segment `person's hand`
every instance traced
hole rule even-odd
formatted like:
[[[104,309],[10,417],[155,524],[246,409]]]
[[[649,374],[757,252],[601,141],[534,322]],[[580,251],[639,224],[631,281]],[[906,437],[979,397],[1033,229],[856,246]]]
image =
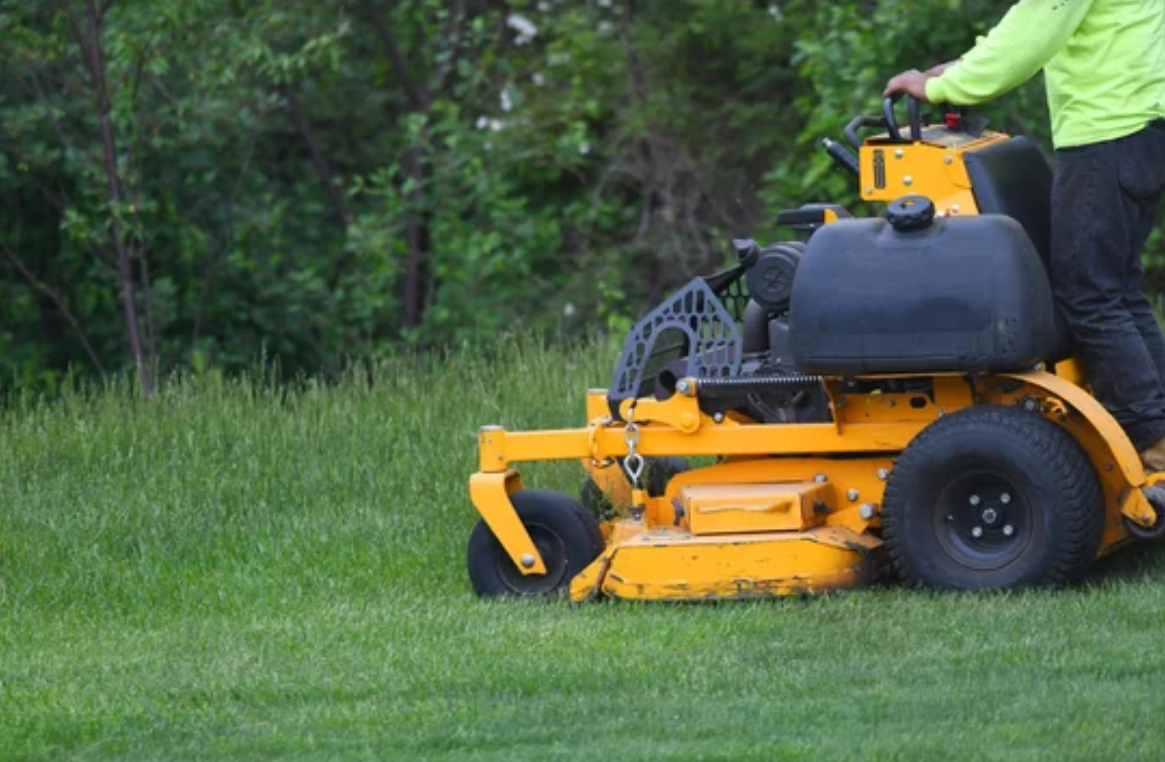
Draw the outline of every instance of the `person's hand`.
[[[955,59],[955,60],[939,64],[926,71],[925,74],[929,77],[937,77],[941,76],[950,68],[959,63],[962,59]]]
[[[902,93],[908,94],[924,104],[929,102],[926,96],[925,87],[927,81],[931,76],[913,69],[902,73],[890,79],[884,90],[883,97],[889,97],[895,94]]]

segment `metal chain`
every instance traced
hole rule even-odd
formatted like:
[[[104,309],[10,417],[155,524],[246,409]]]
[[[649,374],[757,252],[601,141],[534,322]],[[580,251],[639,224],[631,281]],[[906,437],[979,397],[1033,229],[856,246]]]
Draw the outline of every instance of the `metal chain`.
[[[623,467],[634,490],[642,489],[642,478],[645,462],[643,456],[639,454],[637,450],[640,434],[639,425],[633,421],[634,408],[631,408],[624,433],[624,437],[628,452],[623,462]]]

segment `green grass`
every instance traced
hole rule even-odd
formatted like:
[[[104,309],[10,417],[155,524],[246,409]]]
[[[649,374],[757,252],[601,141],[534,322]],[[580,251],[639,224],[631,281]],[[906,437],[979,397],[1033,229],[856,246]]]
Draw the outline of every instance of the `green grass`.
[[[0,415],[0,760],[308,759],[507,760],[678,759],[1161,760],[1165,753],[1165,554],[1155,548],[1131,548],[1102,563],[1084,588],[1012,595],[936,595],[880,587],[806,600],[694,605],[487,603],[473,598],[464,570],[464,546],[475,517],[466,495],[478,424],[497,422],[516,429],[580,424],[585,388],[605,384],[613,353],[606,347],[545,352],[517,341],[482,358],[469,351],[426,362],[399,359],[330,387],[306,383],[289,393],[263,383],[204,378],[171,381],[155,401],[144,404],[117,390],[75,395],[46,406],[15,405]],[[526,468],[527,483],[574,491],[581,480],[573,465]]]

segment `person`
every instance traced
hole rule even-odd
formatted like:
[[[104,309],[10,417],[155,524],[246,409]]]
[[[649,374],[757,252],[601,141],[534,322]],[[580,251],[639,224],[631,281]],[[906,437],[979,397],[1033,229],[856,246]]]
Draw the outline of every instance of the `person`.
[[[1055,152],[1051,215],[1050,279],[1055,300],[1069,328],[1093,392],[1127,432],[1149,472],[1165,472],[1165,339],[1140,284],[1144,269],[1140,255],[1154,227],[1165,183],[1165,0],[1019,0],[987,35],[960,59],[924,71],[910,70],[888,80],[885,96],[904,92],[922,101],[967,106],[995,99],[1044,70]]]

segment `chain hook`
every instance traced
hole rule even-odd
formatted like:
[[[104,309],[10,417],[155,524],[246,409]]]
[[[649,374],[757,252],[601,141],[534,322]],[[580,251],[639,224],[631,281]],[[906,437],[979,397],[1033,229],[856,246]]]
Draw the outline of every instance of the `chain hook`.
[[[648,496],[644,488],[642,478],[645,464],[645,460],[638,450],[640,435],[640,427],[634,420],[634,407],[632,406],[627,417],[627,423],[624,433],[624,438],[628,452],[623,461],[623,467],[631,485],[632,495],[631,518],[636,521],[642,521],[646,508]]]
[[[642,478],[645,462],[643,456],[639,454],[637,450],[640,433],[638,424],[629,420],[624,433],[624,437],[628,452],[623,464],[624,469],[634,489],[642,489]]]

